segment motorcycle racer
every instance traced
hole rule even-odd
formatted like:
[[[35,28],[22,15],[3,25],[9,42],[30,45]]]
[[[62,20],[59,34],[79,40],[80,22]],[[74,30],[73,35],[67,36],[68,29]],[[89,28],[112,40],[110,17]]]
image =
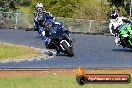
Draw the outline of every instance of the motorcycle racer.
[[[48,35],[47,31],[48,27],[47,28],[46,23],[48,19],[55,20],[55,17],[51,14],[49,13],[51,12],[45,12],[47,11],[43,8],[43,4],[41,3],[37,3],[36,5],[36,9],[34,13],[34,30],[39,32],[39,26],[40,24],[43,28],[44,29],[41,33],[43,38],[45,42],[46,48],[48,48],[48,44],[50,43],[51,39],[50,40],[49,36],[46,35]]]
[[[64,29],[66,34],[69,35],[69,30],[66,28],[65,27],[63,23],[56,20],[54,16],[49,12],[45,12],[47,11],[43,8],[43,4],[41,3],[37,3],[36,6],[36,10],[34,14],[35,17],[34,22],[34,30],[38,31],[39,32],[40,31],[39,26],[40,24],[43,28],[43,30],[41,30],[41,33],[42,37],[41,35],[42,39],[46,42],[45,43],[46,48],[49,48],[47,49],[52,48],[54,47],[50,46],[51,44],[51,39],[49,35],[49,33],[50,29],[54,26],[52,25],[57,25],[55,24],[60,25],[60,28],[61,26],[63,30]],[[56,53],[59,54],[59,52]],[[40,17],[41,16],[43,17]]]
[[[53,28],[55,28],[55,25],[59,25],[60,28],[65,31],[66,34],[69,35],[69,30],[65,27],[63,23],[53,19],[47,19],[45,23],[45,28],[44,33],[45,31],[46,35],[43,35],[44,41],[45,39],[45,44],[46,48],[53,48],[51,47],[50,47],[51,39],[49,35],[49,31]],[[58,52],[57,52],[58,54],[60,53]],[[57,28],[56,27],[56,29],[57,29]]]
[[[43,22],[44,22],[48,19],[55,19],[55,17],[51,16],[53,15],[49,13],[51,12],[47,12],[45,9],[44,7],[43,9],[43,4],[41,3],[37,3],[36,5],[36,9],[34,13],[34,30],[38,31],[39,29],[38,28],[39,24],[39,20],[41,20],[40,17],[41,14],[43,17]]]
[[[132,21],[129,19],[125,17],[121,16],[119,16],[119,14],[117,10],[112,10],[111,13],[111,19],[109,25],[109,29],[111,34],[114,35],[115,35],[115,43],[118,47],[120,44],[120,39],[117,35],[116,37],[117,29],[118,27],[124,23],[128,23],[128,24],[132,25]]]

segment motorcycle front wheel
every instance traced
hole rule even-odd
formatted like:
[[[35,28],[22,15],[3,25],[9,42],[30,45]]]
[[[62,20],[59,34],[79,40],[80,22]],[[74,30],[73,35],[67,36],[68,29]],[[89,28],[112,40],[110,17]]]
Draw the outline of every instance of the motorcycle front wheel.
[[[68,46],[71,45],[65,40],[60,43],[61,48],[65,51],[66,54],[68,54],[68,56],[73,57],[74,55],[73,51],[73,47]]]

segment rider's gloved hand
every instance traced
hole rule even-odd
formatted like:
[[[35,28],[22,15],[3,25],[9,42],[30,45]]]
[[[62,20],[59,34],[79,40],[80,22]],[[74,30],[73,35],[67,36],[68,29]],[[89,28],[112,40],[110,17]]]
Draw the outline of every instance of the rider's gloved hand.
[[[65,32],[68,36],[70,33],[70,31],[69,30],[65,30]]]
[[[132,25],[132,21],[126,18],[121,20],[124,21],[122,22],[128,23]]]
[[[63,29],[68,36],[70,33],[70,32],[67,28],[63,27]]]

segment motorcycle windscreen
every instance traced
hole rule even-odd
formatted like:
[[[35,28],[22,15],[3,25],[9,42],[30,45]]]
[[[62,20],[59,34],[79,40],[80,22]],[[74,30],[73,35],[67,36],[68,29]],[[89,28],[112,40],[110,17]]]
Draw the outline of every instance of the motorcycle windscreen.
[[[57,26],[52,28],[51,28],[50,32],[50,36],[53,38],[57,38],[61,37],[64,33],[64,31],[60,28]]]

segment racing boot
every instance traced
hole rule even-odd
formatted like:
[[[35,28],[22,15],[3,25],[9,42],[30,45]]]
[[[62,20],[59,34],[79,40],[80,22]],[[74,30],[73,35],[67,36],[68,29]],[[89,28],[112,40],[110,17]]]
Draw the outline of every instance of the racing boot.
[[[115,37],[115,44],[116,46],[120,46],[120,38],[119,37]]]

